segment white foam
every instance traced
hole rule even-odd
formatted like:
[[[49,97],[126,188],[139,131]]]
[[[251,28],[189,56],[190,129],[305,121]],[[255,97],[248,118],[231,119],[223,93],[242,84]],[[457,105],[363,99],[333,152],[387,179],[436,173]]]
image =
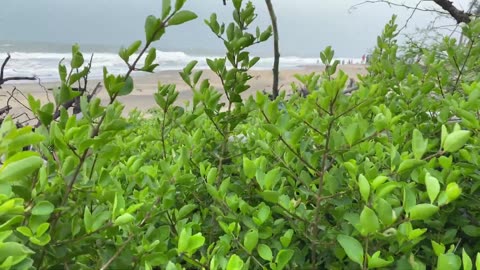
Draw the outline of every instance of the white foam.
[[[5,76],[37,76],[43,81],[59,81],[58,68],[59,62],[64,59],[63,63],[69,68],[69,62],[71,58],[71,53],[20,52],[10,52],[11,59],[5,69]],[[215,56],[195,56],[189,55],[183,52],[168,52],[157,50],[157,56],[154,63],[159,64],[156,71],[169,70],[181,70],[190,62],[194,60],[198,61],[196,68],[201,69],[209,68],[205,58],[218,58]],[[102,77],[104,65],[111,74],[121,74],[127,72],[127,67],[123,60],[116,54],[112,53],[94,53],[90,78],[97,79]],[[303,66],[316,65],[320,64],[319,58],[306,58],[291,56],[287,57],[282,57],[280,61],[280,68],[295,68]],[[260,70],[271,69],[274,61],[272,57],[261,58],[253,69]],[[362,59],[354,58],[336,58],[342,61],[352,60],[354,64],[360,63]],[[85,64],[90,60],[91,54],[87,52],[83,54],[85,59]],[[8,55],[5,53],[0,53],[0,60],[5,59]],[[142,67],[144,58],[139,61],[138,67]],[[136,55],[131,55],[130,62],[138,56]]]

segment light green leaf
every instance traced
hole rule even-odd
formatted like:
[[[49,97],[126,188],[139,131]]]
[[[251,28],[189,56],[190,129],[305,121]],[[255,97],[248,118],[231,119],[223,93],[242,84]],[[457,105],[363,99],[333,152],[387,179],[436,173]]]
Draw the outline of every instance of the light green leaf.
[[[269,246],[268,246],[264,244],[259,244],[257,248],[257,251],[261,258],[267,261],[272,261],[273,257],[272,251]]]
[[[414,169],[427,163],[426,162],[426,161],[414,159],[405,159],[407,160],[403,160],[399,166],[397,172],[400,174],[407,172],[409,172]]]
[[[429,174],[431,173],[426,173],[425,179],[425,183],[428,195],[431,203],[433,203],[437,197],[440,191],[440,185],[438,179],[437,179]]]
[[[461,258],[453,253],[445,253],[447,254],[442,254],[438,256],[437,266],[436,270],[459,270],[461,267]]]
[[[37,228],[35,233],[37,237],[41,237],[49,228],[50,227],[50,223],[45,222],[45,223],[40,224]]]
[[[462,148],[468,140],[470,138],[471,132],[467,130],[459,130],[451,133],[446,136],[443,146],[444,151],[449,152],[455,152]]]
[[[187,251],[188,249],[188,243],[191,236],[192,231],[191,228],[183,228],[181,232],[180,233],[177,246],[177,250],[178,254],[180,254]]]
[[[393,223],[394,219],[393,212],[393,210],[390,204],[386,200],[382,198],[379,198],[375,200],[375,202],[374,207],[379,218],[383,225],[387,226]]]
[[[292,229],[288,229],[284,234],[281,238],[280,236],[280,241],[283,247],[286,248],[290,245],[294,231]]]
[[[477,252],[476,257],[476,261],[475,263],[476,269],[480,269],[480,252]]]
[[[439,207],[431,204],[419,204],[414,206],[409,209],[410,219],[413,220],[425,220],[429,218],[433,215],[437,213],[439,211]]]
[[[226,270],[236,270],[243,269],[244,263],[242,259],[239,256],[235,254],[233,254],[230,258],[227,264]]]
[[[9,158],[4,164],[0,169],[0,182],[9,181],[17,181],[23,177],[28,176],[43,165],[43,160],[38,156],[30,156],[13,162],[9,162]],[[23,153],[19,153],[15,155],[20,155]],[[12,156],[11,159],[15,158],[15,156]]]
[[[256,168],[255,163],[251,160],[244,156],[243,159],[243,169],[246,176],[251,179],[254,177],[255,177],[256,172]]]
[[[360,193],[362,198],[365,203],[368,203],[370,192],[370,185],[368,181],[363,174],[360,174],[358,178],[358,182]]]
[[[462,249],[462,254],[463,270],[472,270],[473,268],[472,260],[471,259],[467,252],[466,253],[465,249]]]
[[[360,215],[361,234],[364,236],[368,235],[368,234],[377,232],[379,230],[380,226],[377,216],[373,210],[365,206],[364,207]]]
[[[134,221],[136,219],[132,215],[128,213],[124,213],[115,219],[114,224],[114,225],[118,226],[125,225]]]
[[[458,198],[461,195],[462,191],[462,190],[457,183],[453,182],[452,182],[448,184],[445,191],[448,199],[448,202],[451,202]]]
[[[257,245],[258,241],[258,236],[259,238],[258,231],[255,229],[251,229],[245,234],[244,239],[244,246],[248,253],[251,254],[253,250]]]
[[[190,11],[184,10],[177,12],[168,22],[169,25],[178,25],[197,18],[197,15],[194,13]]]
[[[202,233],[196,233],[196,234],[191,236],[188,241],[188,252],[191,254],[195,253],[196,249],[197,250],[204,245],[205,239],[206,238],[202,236]]]
[[[393,263],[394,262],[394,258],[390,256],[387,260],[384,259],[380,257],[381,253],[380,251],[376,251],[371,257],[367,254],[368,258],[368,267],[369,269],[378,268],[383,268]]]
[[[27,237],[29,237],[33,236],[33,233],[29,227],[23,226],[21,226],[15,229],[23,235]]]
[[[342,247],[349,258],[354,262],[355,262],[361,266],[363,265],[364,255],[364,251],[362,246],[360,242],[354,238],[350,236],[344,235],[337,235],[337,240]]]
[[[293,256],[294,255],[294,251],[289,249],[284,249],[280,250],[275,259],[275,263],[277,264],[277,268],[275,268],[279,270],[284,269],[284,268],[289,262]]]
[[[424,139],[422,134],[418,129],[414,129],[412,139],[412,150],[414,154],[415,159],[416,159],[420,160],[426,151],[427,149],[428,143],[428,139]]]

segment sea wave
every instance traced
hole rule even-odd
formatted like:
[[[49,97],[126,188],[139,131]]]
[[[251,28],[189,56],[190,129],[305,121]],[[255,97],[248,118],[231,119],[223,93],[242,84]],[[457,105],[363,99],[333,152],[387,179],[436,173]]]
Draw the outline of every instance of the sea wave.
[[[5,69],[5,76],[36,76],[44,81],[59,81],[58,68],[59,61],[62,61],[68,68],[71,57],[70,53],[21,52],[20,52],[10,52],[11,59]],[[170,70],[181,70],[191,61],[198,61],[196,68],[203,69],[208,68],[205,58],[215,58],[220,57],[215,55],[205,56],[196,56],[187,54],[183,52],[168,52],[157,50],[154,63],[159,64],[157,71]],[[92,65],[90,77],[96,79],[101,78],[103,67],[106,67],[110,73],[117,74],[125,73],[128,68],[126,64],[117,54],[109,53],[93,53]],[[290,56],[280,58],[280,68],[297,68],[302,66],[319,65],[319,59]],[[262,58],[253,69],[260,70],[271,69],[274,61],[272,57]],[[92,53],[84,53],[85,62],[89,62]],[[7,53],[0,53],[0,60],[7,57]],[[353,63],[358,63],[361,59],[352,59]],[[135,59],[138,55],[132,55],[130,59]],[[344,60],[345,63],[347,58],[339,58],[340,61]],[[143,64],[143,59],[140,59],[139,65]]]

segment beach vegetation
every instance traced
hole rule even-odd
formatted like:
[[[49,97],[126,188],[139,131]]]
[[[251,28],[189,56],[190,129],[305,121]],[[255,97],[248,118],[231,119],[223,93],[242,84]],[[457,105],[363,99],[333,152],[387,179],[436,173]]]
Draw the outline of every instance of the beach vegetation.
[[[186,0],[163,0],[163,11],[145,20],[145,40],[135,42],[118,52],[128,68],[124,75],[114,75],[104,68],[103,85],[109,96],[107,105],[97,97],[79,96],[81,119],[61,106],[79,95],[72,86],[87,81],[89,66],[78,45],[72,46],[72,60],[59,63],[60,82],[53,102],[43,104],[31,95],[28,103],[40,124],[34,129],[30,126],[18,127],[9,116],[0,125],[0,154],[4,157],[0,169],[0,268],[5,269],[327,269],[480,269],[480,84],[478,73],[480,54],[480,20],[462,24],[464,43],[449,36],[418,53],[418,62],[404,55],[397,43],[397,26],[393,16],[379,36],[368,66],[368,74],[358,78],[358,90],[344,91],[349,77],[341,70],[333,48],[327,47],[318,54],[325,72],[302,76],[294,89],[305,88],[309,94],[280,92],[274,99],[259,91],[253,96],[242,95],[249,87],[249,71],[260,59],[249,52],[250,48],[272,37],[272,28],[253,28],[257,15],[252,1],[232,0],[232,22],[223,23],[213,13],[204,23],[225,47],[225,58],[207,59],[208,67],[222,80],[221,89],[216,89],[191,62],[179,74],[191,89],[194,97],[189,104],[178,104],[176,85],[159,83],[154,98],[158,106],[148,119],[139,110],[122,117],[123,104],[116,99],[131,93],[135,87],[134,72],[154,72],[157,67],[153,45],[176,26],[197,18],[195,13],[182,9]]]

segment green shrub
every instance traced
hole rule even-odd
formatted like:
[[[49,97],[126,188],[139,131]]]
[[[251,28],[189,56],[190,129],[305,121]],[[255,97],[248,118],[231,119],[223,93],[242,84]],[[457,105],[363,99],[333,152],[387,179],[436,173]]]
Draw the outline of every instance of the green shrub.
[[[227,52],[225,58],[207,60],[209,67],[221,79],[226,103],[207,80],[201,80],[201,71],[194,71],[194,61],[179,74],[193,90],[192,106],[185,108],[175,105],[178,94],[174,85],[159,85],[155,98],[159,108],[149,120],[134,111],[127,120],[121,117],[122,105],[115,98],[130,93],[134,83],[130,76],[135,70],[154,71],[154,50],[149,51],[143,69],[136,66],[153,41],[162,37],[166,27],[195,18],[193,13],[180,10],[184,1],[178,0],[173,8],[166,0],[161,18],[148,17],[145,25],[146,43],[136,42],[119,53],[130,69],[124,76],[112,76],[105,70],[104,83],[112,101],[107,106],[82,98],[81,107],[84,118],[79,120],[62,109],[59,121],[52,121],[54,108],[74,96],[70,86],[85,74],[74,73],[84,62],[78,47],[73,47],[72,74],[60,65],[62,84],[56,91],[56,103],[42,105],[30,97],[30,106],[43,125],[33,132],[29,127],[17,129],[11,120],[5,120],[0,129],[0,153],[6,158],[0,170],[0,261],[5,269],[92,269],[299,269],[369,269],[373,268],[428,269],[472,269],[472,258],[477,258],[476,268],[480,268],[480,233],[478,196],[480,183],[479,135],[480,87],[476,75],[480,44],[476,38],[480,32],[480,22],[474,21],[463,29],[470,41],[461,46],[448,39],[433,51],[424,50],[422,62],[410,63],[398,56],[394,18],[387,24],[374,51],[367,75],[360,78],[359,89],[351,94],[343,93],[347,77],[337,66],[332,48],[325,49],[319,57],[327,67],[326,72],[301,78],[311,93],[306,97],[280,95],[275,101],[260,93],[243,101],[241,93],[248,89],[248,71],[259,59],[249,55],[247,48],[270,38],[271,28],[251,34],[247,30],[256,16],[253,4],[234,0],[233,24],[220,24],[213,14],[206,23],[223,42]],[[35,144],[35,151],[21,151],[28,144]],[[140,50],[140,55],[132,62],[129,58]]]

